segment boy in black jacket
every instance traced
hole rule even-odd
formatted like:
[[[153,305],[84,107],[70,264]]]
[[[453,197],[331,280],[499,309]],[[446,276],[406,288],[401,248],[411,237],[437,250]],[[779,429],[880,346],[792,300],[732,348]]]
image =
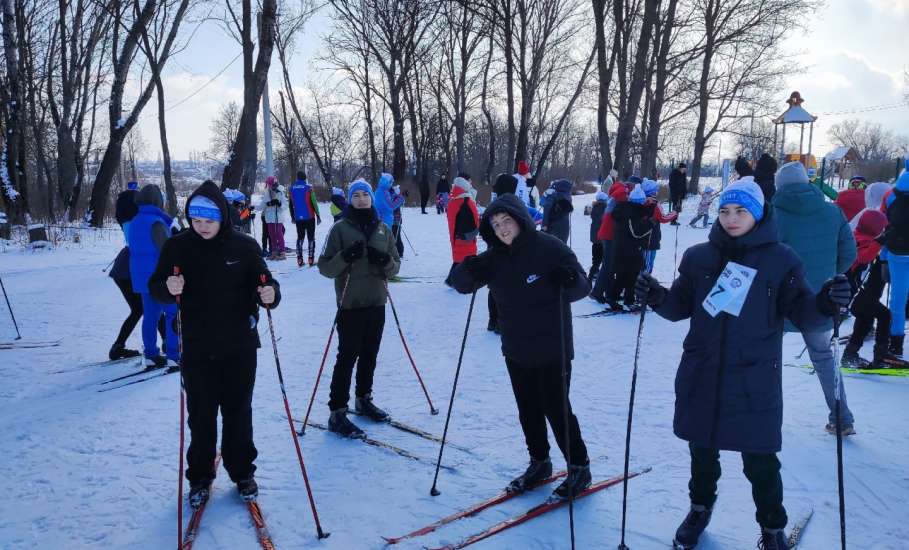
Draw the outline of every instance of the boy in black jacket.
[[[150,294],[163,303],[174,303],[179,296],[183,333],[182,374],[186,392],[191,439],[187,455],[190,505],[197,507],[207,500],[215,473],[213,469],[217,443],[217,415],[220,407],[223,425],[221,450],[225,468],[244,500],[256,499],[258,488],[253,476],[257,452],[253,440],[251,403],[255,378],[257,349],[260,345],[257,328],[259,305],[275,308],[280,300],[279,285],[272,277],[262,258],[259,246],[252,238],[234,231],[229,223],[228,206],[217,185],[207,180],[187,200],[187,218],[191,219],[191,229],[168,240],[162,249],[156,269],[149,282]],[[180,275],[174,276],[174,267],[180,268]]]
[[[530,457],[530,464],[524,474],[512,481],[508,490],[521,491],[552,474],[546,423],[547,419],[569,467],[568,477],[553,493],[562,499],[577,494],[590,486],[591,478],[586,447],[562,382],[563,364],[569,376],[574,355],[570,303],[585,297],[590,289],[589,283],[573,252],[557,238],[537,231],[524,203],[516,195],[507,194],[500,197],[487,208],[481,221],[480,233],[490,247],[484,253],[466,259],[452,273],[452,286],[462,293],[470,293],[479,286],[488,285],[490,294],[497,307],[502,347]],[[566,411],[568,419],[567,429],[565,425]]]

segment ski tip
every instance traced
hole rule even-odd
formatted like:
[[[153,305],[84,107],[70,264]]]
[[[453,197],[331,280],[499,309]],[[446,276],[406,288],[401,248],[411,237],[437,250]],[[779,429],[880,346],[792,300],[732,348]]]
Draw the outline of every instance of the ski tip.
[[[430,492],[431,496],[439,496],[441,493],[437,488],[433,487]]]
[[[439,409],[435,408],[432,408],[430,412],[432,416],[433,415],[438,415],[439,413]]]

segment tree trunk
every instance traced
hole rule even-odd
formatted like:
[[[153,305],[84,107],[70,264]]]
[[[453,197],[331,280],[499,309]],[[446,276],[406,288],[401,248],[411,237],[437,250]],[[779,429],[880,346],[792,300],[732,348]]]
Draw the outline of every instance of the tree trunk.
[[[695,132],[693,157],[690,169],[689,192],[697,193],[702,161],[707,139],[705,135],[709,108],[709,80],[716,39],[714,27],[715,21],[715,15],[713,10],[714,4],[709,2],[705,16],[706,43],[704,49],[701,72],[698,89],[698,96],[700,100],[698,106],[698,120]]]
[[[609,92],[612,68],[615,58],[615,49],[611,58],[607,61],[607,54],[605,28],[605,20],[606,0],[592,0],[595,25],[595,41],[597,53],[598,88],[597,121],[599,160],[599,174],[601,179],[607,176],[612,167],[612,161],[608,125],[609,103]]]
[[[491,111],[487,102],[488,93],[489,73],[492,58],[494,42],[492,34],[490,34],[487,56],[484,68],[483,81],[481,96],[481,108],[486,120],[488,135],[488,157],[485,172],[485,178],[484,180],[487,185],[492,185],[492,173],[494,169],[496,152],[495,126]]]
[[[5,55],[7,86],[4,94],[6,102],[6,134],[3,149],[0,155],[0,187],[4,200],[11,212],[11,221],[21,221],[21,216],[27,213],[27,198],[21,194],[24,190],[20,184],[19,150],[22,128],[19,115],[21,103],[17,47],[17,39],[15,31],[15,19],[12,0],[2,0],[3,43]]]
[[[165,115],[165,104],[163,86],[159,73],[155,77],[156,94],[158,102],[158,113],[160,138],[162,151],[163,169],[163,177],[167,201],[166,205],[168,214],[172,216],[177,216],[177,199],[173,182],[172,175],[171,159],[167,137],[167,133]]]
[[[662,111],[666,97],[666,84],[668,77],[668,55],[671,45],[671,40],[678,0],[669,0],[665,20],[661,22],[658,30],[659,38],[659,43],[655,69],[656,82],[654,87],[653,97],[650,104],[649,123],[646,133],[646,139],[642,155],[642,173],[652,173],[655,169],[659,146],[659,135],[662,123]]]
[[[511,172],[515,171],[517,167],[516,150],[516,130],[514,106],[514,74],[513,35],[513,24],[511,11],[507,10],[503,15],[503,19],[504,32],[503,43],[505,62],[506,90],[506,96],[508,127],[507,141],[506,162],[511,164],[505,166],[505,172]]]

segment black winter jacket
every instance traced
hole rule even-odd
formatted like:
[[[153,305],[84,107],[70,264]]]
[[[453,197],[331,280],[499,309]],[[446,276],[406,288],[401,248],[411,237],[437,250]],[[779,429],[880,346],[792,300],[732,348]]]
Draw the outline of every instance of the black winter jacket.
[[[173,274],[174,266],[178,266],[185,280],[181,306],[184,356],[212,359],[228,358],[237,351],[257,348],[260,344],[257,330],[259,299],[257,289],[262,283],[260,277],[265,274],[266,283],[274,287],[277,296],[271,307],[276,307],[280,301],[279,284],[272,277],[261,255],[261,249],[253,238],[233,230],[229,221],[228,206],[216,184],[205,182],[186,201],[187,207],[196,195],[205,196],[217,204],[223,216],[219,232],[213,239],[205,240],[191,228],[166,241],[155,270],[149,282],[149,289],[155,299],[163,303],[174,303],[176,298],[167,291],[166,279]]]
[[[652,236],[653,226],[647,215],[647,206],[627,201],[616,203],[612,213],[614,224],[614,233],[610,260],[616,273],[635,271],[640,271],[643,265],[643,252]]]
[[[536,367],[561,362],[560,323],[559,315],[561,290],[549,276],[556,268],[567,267],[575,271],[576,281],[563,292],[562,318],[565,334],[565,359],[573,359],[572,317],[570,303],[582,299],[590,290],[590,283],[571,249],[555,237],[537,231],[524,203],[514,195],[504,195],[493,202],[485,211],[480,224],[480,234],[490,247],[480,255],[480,260],[487,262],[490,268],[490,280],[478,280],[462,263],[452,272],[451,285],[461,293],[470,293],[479,285],[487,285],[498,310],[503,355],[523,367]],[[505,211],[521,225],[521,232],[509,247],[496,237],[491,225],[491,216]]]
[[[598,243],[597,234],[601,226],[604,212],[608,203],[605,201],[594,201],[590,213],[591,222],[590,229],[590,243]]]
[[[669,177],[669,183],[670,195],[674,198],[684,198],[687,192],[687,186],[686,175],[677,168],[672,170]]]
[[[126,190],[118,194],[115,206],[115,217],[118,224],[122,226],[123,224],[132,220],[138,214],[138,206],[135,201],[137,190]]]
[[[729,236],[718,223],[713,226],[708,242],[693,246],[684,253],[677,278],[661,304],[654,308],[656,313],[672,322],[690,318],[690,328],[683,344],[683,353],[675,381],[676,402],[673,428],[676,436],[702,447],[753,453],[780,452],[783,403],[781,366],[784,319],[788,319],[804,331],[823,326],[829,319],[819,311],[816,298],[805,277],[801,261],[792,249],[778,241],[777,228],[770,209],[766,209],[765,217],[750,233],[736,239]],[[711,318],[702,304],[729,260],[758,270],[738,317],[722,312]]]

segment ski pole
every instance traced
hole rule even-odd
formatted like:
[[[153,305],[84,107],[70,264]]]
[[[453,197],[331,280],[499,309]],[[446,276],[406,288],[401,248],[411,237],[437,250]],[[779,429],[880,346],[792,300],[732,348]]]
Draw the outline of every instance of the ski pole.
[[[429,405],[431,415],[437,415],[440,411],[434,407],[426,387],[411,354],[403,333],[392,297],[389,289],[387,280],[383,280],[385,287],[389,302],[391,306],[395,322],[405,351],[420,384]]]
[[[17,333],[15,340],[19,340],[22,338],[12,309],[9,301],[7,292],[6,291],[1,278],[0,279],[0,288],[2,288],[3,294],[14,325],[15,329]]]
[[[308,497],[317,531],[318,540],[326,538],[331,534],[323,532],[318,515],[299,442],[296,431],[294,428],[290,407],[286,392],[278,353],[273,320],[270,306],[265,306],[267,316],[277,372],[285,410],[295,447]],[[260,279],[264,286],[267,282],[268,278],[266,274],[261,274]]]
[[[438,476],[443,452],[446,440],[458,381],[465,349],[467,336],[475,301],[477,289],[472,292],[466,323],[455,374],[444,428],[432,487],[430,493],[433,497],[441,494],[437,487]]]
[[[679,225],[676,225],[675,237],[674,256],[673,283],[677,276],[677,272],[678,264],[677,259],[678,245],[678,241]]]
[[[185,429],[185,387],[182,368],[180,370],[180,426],[179,451],[178,505],[178,549],[183,549],[183,489],[184,467]],[[183,346],[182,335],[181,300],[181,295],[176,295],[177,310],[175,327],[178,339],[178,351],[182,362],[182,350]],[[173,266],[173,272],[174,276],[180,276],[180,266]]]
[[[403,229],[403,225],[401,225],[401,233],[404,237],[416,257],[418,254],[412,244],[409,238],[406,234]]]
[[[348,268],[348,276],[346,280],[339,300],[327,343],[324,350],[320,366],[307,409],[299,435],[305,435],[305,431],[317,391],[328,353],[338,321],[343,302],[350,279],[350,272]]]
[[[116,260],[116,256],[106,267],[102,269],[102,272],[105,273],[113,264]]]
[[[566,460],[568,468],[571,469],[571,433],[569,421],[569,390],[567,364],[565,351],[566,347],[565,342],[564,303],[564,288],[560,287],[559,294],[560,346],[561,378],[563,398],[563,418]],[[573,488],[569,487],[569,494],[568,501],[570,536],[572,550],[575,550],[574,511],[573,505],[574,499],[574,493]]]
[[[835,415],[836,445],[838,486],[840,530],[841,546],[842,550],[846,550],[845,496],[844,489],[843,455],[841,423],[842,376],[840,372],[839,357],[839,342],[840,310],[837,305],[834,315],[834,327],[833,331],[834,345]]]

